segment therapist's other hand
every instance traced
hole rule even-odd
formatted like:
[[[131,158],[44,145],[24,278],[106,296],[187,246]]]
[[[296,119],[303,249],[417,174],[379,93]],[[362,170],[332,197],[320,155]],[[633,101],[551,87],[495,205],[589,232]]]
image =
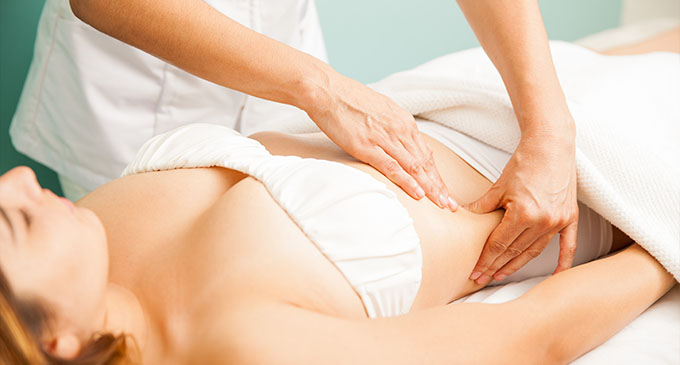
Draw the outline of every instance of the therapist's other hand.
[[[573,132],[569,131],[562,135],[548,134],[524,134],[515,152],[509,161],[497,182],[480,198],[464,207],[476,213],[487,213],[502,207],[506,210],[502,221],[489,236],[478,261],[469,278],[481,285],[486,285],[493,277],[498,282],[518,270],[542,252],[555,234],[560,233],[560,251],[557,266],[553,274],[570,268],[576,251],[578,214],[576,191],[575,147]]]
[[[459,206],[450,195],[435,165],[432,151],[420,134],[412,115],[385,96],[356,81],[336,73],[329,77],[323,85],[315,85],[310,107],[304,108],[310,117],[331,140],[355,158],[371,165],[400,187],[413,198],[420,199],[426,196],[439,207],[455,211]]]

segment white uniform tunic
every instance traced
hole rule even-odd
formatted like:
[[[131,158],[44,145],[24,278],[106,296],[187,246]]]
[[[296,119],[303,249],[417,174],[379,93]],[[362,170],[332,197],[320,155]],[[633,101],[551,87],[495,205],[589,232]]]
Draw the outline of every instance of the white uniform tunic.
[[[39,24],[33,60],[10,131],[13,143],[19,151],[48,166],[62,176],[90,190],[118,176],[146,140],[187,123],[199,122],[220,124],[237,130],[246,135],[265,129],[276,129],[279,121],[304,112],[293,107],[252,97],[193,76],[161,60],[98,31],[76,18],[71,11],[68,0],[47,0]],[[315,6],[313,0],[205,0],[208,4],[241,24],[326,61],[326,54]]]

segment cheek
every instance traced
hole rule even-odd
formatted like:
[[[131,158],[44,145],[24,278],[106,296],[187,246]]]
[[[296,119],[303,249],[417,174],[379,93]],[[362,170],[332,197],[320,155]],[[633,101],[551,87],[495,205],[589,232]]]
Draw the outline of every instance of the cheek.
[[[71,238],[72,242],[63,242],[64,247],[68,245],[72,249],[64,250],[61,255],[62,270],[60,274],[62,282],[55,285],[61,288],[61,292],[51,294],[57,296],[64,311],[64,316],[78,327],[84,330],[90,330],[89,326],[93,324],[101,313],[106,291],[108,279],[108,255],[105,238],[98,227],[89,225],[81,228],[79,234]]]
[[[73,306],[78,306],[80,310],[86,311],[102,296],[106,287],[108,272],[108,255],[105,236],[101,227],[96,220],[88,222],[84,218],[59,222],[59,234],[55,236],[55,226],[45,232],[51,232],[52,240],[48,249],[41,253],[44,259],[50,263],[46,269],[50,271],[51,283],[55,287],[60,288],[61,294],[64,298],[64,304],[75,301],[79,303],[69,303]]]
[[[97,291],[98,287],[105,286],[108,274],[108,252],[105,232],[98,219],[89,219],[79,227],[79,236],[73,244],[78,247],[75,251],[81,256],[77,260],[81,267],[81,274],[88,276],[91,282],[89,286],[91,290]],[[88,211],[93,216],[95,215]]]

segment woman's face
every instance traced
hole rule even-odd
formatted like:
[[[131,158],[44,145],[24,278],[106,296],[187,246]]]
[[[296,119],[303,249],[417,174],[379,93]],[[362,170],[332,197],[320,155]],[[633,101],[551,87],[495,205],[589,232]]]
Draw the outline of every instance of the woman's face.
[[[17,167],[0,176],[0,265],[15,293],[19,299],[38,299],[48,307],[53,321],[52,326],[58,329],[72,331],[79,336],[86,336],[98,327],[103,316],[105,291],[107,286],[108,258],[105,233],[102,225],[94,213],[84,208],[76,207],[64,198],[60,198],[50,191],[40,187],[32,170],[25,167]]]

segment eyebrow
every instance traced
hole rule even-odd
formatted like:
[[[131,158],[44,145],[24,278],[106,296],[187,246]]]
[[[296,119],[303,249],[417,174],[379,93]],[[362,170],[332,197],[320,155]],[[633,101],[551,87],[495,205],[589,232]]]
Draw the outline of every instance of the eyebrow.
[[[14,239],[15,237],[15,233],[14,228],[10,221],[8,216],[5,211],[1,206],[0,208],[0,216],[2,216],[6,222],[10,230],[12,238]]]

